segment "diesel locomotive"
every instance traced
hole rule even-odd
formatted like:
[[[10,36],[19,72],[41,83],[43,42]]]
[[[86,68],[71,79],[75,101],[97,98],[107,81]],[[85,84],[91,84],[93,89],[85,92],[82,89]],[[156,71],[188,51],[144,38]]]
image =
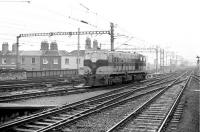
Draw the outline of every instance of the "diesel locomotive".
[[[144,55],[134,52],[134,53],[118,51],[98,50],[86,50],[85,53],[84,66],[82,70],[82,74],[84,75],[85,81],[85,85],[88,86],[95,86],[110,85],[120,83],[125,83],[131,81],[137,81],[144,80],[146,75],[145,66],[146,68],[146,59]]]

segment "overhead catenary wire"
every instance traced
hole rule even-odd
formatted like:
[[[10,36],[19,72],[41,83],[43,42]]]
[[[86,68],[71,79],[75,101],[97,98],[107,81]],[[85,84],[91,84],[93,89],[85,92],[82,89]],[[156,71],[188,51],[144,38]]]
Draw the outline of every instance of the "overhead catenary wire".
[[[24,0],[0,0],[0,2],[5,2],[14,3],[18,3],[18,2],[22,3],[20,2],[25,3],[23,2],[27,3],[31,3],[31,1],[29,0],[30,1],[26,0],[22,1]]]
[[[35,14],[35,16],[39,17],[38,16],[38,15],[42,17],[40,18],[44,18],[44,20],[49,21],[47,22],[54,20],[52,21],[57,21],[58,20],[53,17],[51,19],[47,20],[49,17],[45,16],[46,15],[41,16],[41,12],[40,14]],[[60,15],[62,14],[57,12],[55,13],[55,11],[52,11],[51,9],[51,11],[47,9],[44,9],[49,11],[47,12],[51,12],[51,13],[55,15],[56,14],[58,16],[59,13],[59,16],[62,16],[64,20],[64,15]],[[31,3],[32,7],[36,8],[35,7],[33,3],[32,4]],[[37,5],[37,7],[36,12],[38,9],[38,7],[41,7]],[[39,9],[43,9],[45,8],[41,8]],[[60,20],[60,22],[64,22],[62,21]],[[35,23],[33,24],[37,26]],[[57,24],[57,26],[59,25],[61,24]],[[31,14],[34,15],[33,13]],[[19,22],[22,23],[24,22]],[[35,29],[37,28],[32,28]],[[52,12],[53,12],[54,13],[52,13]],[[14,19],[14,21],[15,21],[15,20]],[[57,23],[58,22],[56,22],[56,23]],[[67,22],[66,21],[66,23],[67,23]],[[69,24],[70,24],[70,23],[69,22]],[[32,26],[31,25],[31,27],[32,27]],[[61,29],[61,26],[60,27]]]
[[[39,7],[41,11],[42,10],[45,10],[49,12],[51,14],[53,14],[57,16],[61,16],[59,17],[64,19],[65,18],[66,18],[67,14],[62,12],[57,11],[53,9],[51,9],[45,6],[45,9],[43,5],[37,5],[39,4],[30,3],[34,6],[33,7],[38,9]],[[81,3],[79,3],[79,7],[80,6],[90,14],[94,14],[96,18],[97,18],[101,17],[100,18],[105,20],[108,23],[110,23],[110,20],[109,20],[103,16],[90,9],[90,8],[85,5]],[[99,28],[99,25],[98,25],[95,27],[95,25],[89,23],[88,21],[80,19],[76,19],[74,17],[74,21],[75,20],[78,22],[78,21],[83,24],[85,24],[92,27],[98,28]],[[121,39],[122,36],[115,36],[116,38],[114,39]],[[66,20],[66,23],[71,25],[74,26],[76,25],[70,23]],[[48,22],[48,20],[52,20],[54,19],[49,19],[49,17],[44,17]],[[116,27],[121,29],[122,31],[122,28],[117,24],[116,23]],[[26,31],[27,29],[27,27],[25,27],[25,30],[20,30],[22,31]],[[36,28],[33,28],[33,31],[36,31]],[[131,37],[127,37],[128,41]],[[59,22],[61,22],[56,20],[58,19],[53,20]],[[72,16],[70,16],[70,19],[72,19]],[[41,15],[40,15],[41,17],[43,16]],[[59,25],[58,23],[57,27]],[[37,25],[36,26],[37,28]]]

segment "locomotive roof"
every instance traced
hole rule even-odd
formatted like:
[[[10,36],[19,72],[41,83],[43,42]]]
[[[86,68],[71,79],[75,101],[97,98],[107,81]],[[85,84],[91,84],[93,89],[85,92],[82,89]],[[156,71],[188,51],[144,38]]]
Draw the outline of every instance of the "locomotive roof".
[[[102,53],[106,53],[110,54],[108,53],[114,54],[118,54],[116,53],[123,54],[133,54],[131,55],[135,54],[133,55],[145,56],[141,54],[136,52],[128,52],[120,51],[116,51],[102,50],[86,50],[86,53],[91,53],[95,52]]]

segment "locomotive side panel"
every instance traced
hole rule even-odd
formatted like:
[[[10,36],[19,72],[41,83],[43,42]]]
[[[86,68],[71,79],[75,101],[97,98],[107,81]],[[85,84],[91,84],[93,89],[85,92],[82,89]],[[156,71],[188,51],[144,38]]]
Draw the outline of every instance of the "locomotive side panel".
[[[93,51],[89,51],[86,55],[84,63],[84,72],[86,83],[86,85],[93,86],[106,85],[110,85],[114,83],[122,83],[135,80],[141,80],[145,79],[145,74],[146,76],[145,70],[145,66],[146,60],[144,56],[139,54],[134,53],[120,52]]]

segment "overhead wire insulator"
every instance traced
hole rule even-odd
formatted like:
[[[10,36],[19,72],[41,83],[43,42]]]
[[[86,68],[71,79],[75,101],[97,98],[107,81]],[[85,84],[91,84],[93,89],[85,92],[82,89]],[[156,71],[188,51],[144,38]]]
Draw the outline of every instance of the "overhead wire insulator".
[[[86,24],[90,24],[89,23],[83,20],[79,21]]]

